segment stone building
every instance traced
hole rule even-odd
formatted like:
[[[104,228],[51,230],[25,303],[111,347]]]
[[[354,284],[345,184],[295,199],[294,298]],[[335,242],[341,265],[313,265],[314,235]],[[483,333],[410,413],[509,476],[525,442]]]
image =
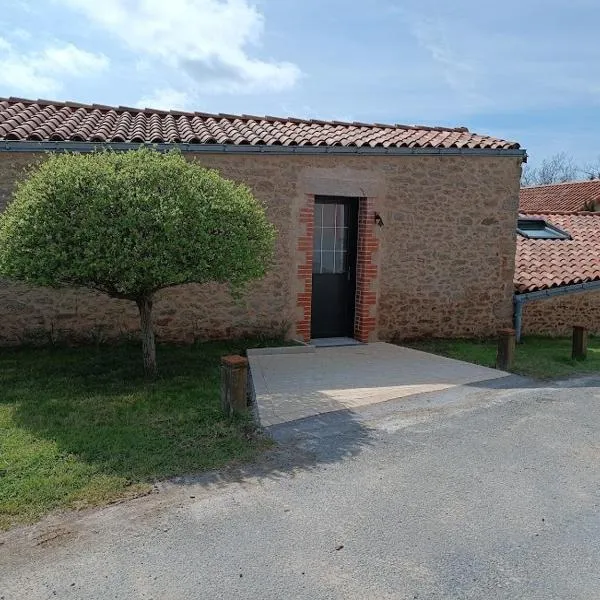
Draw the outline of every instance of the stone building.
[[[588,180],[586,181],[575,181],[544,185],[531,186],[522,188],[520,192],[520,210],[528,212],[552,213],[563,212],[600,211],[600,180]]]
[[[518,230],[515,277],[515,326],[525,334],[562,335],[570,334],[574,325],[583,326],[595,334],[600,334],[600,213],[590,212],[521,212],[519,223],[525,227]]]
[[[158,339],[177,341],[285,332],[289,338],[353,337],[361,341],[401,339],[423,336],[486,336],[512,323],[515,245],[521,165],[526,154],[517,144],[455,128],[332,122],[299,119],[172,112],[16,99],[0,99],[0,208],[6,204],[25,166],[43,159],[46,152],[65,151],[89,152],[106,147],[123,150],[151,143],[160,149],[179,148],[189,159],[219,170],[223,176],[247,184],[264,205],[278,232],[275,263],[266,277],[252,285],[243,299],[234,301],[224,287],[217,285],[189,285],[160,292],[155,303],[155,322]],[[0,344],[56,339],[87,340],[116,338],[138,334],[138,316],[135,304],[79,289],[47,289],[0,281]]]

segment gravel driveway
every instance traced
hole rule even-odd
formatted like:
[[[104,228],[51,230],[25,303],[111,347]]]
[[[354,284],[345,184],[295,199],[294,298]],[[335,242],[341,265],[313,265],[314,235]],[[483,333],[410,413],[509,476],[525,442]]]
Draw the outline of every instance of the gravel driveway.
[[[257,466],[159,485],[155,494],[101,510],[54,517],[34,527],[12,531],[0,537],[0,599],[74,599],[346,599],[597,599],[600,581],[600,378],[558,383],[541,388],[512,376],[486,387],[461,388],[419,397],[412,403],[377,405],[357,412],[335,413],[273,431],[282,444]]]

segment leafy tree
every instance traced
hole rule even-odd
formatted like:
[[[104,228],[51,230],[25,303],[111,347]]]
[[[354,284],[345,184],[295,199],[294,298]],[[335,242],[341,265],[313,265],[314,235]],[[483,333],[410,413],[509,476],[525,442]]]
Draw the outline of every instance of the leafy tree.
[[[136,302],[140,315],[144,367],[148,376],[155,376],[157,369],[152,317],[153,297],[158,290],[187,283],[225,282],[238,289],[250,280],[262,277],[272,256],[275,232],[262,207],[247,187],[222,178],[217,172],[187,161],[178,151],[165,154],[146,148],[122,153],[54,154],[31,172],[26,180],[18,185],[13,200],[0,218],[0,276],[48,286],[81,286],[104,292],[110,296]]]

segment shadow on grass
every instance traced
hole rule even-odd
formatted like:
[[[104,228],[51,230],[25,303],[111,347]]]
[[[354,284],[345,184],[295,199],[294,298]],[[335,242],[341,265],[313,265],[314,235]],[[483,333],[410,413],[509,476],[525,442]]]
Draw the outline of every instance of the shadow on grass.
[[[151,483],[173,477],[198,481],[198,472],[213,471],[206,483],[230,480],[232,475],[216,472],[226,466],[237,465],[237,477],[252,476],[277,477],[294,470],[310,468],[322,461],[338,461],[357,453],[368,440],[367,432],[350,414],[338,415],[338,425],[348,434],[327,438],[327,451],[317,451],[316,437],[312,434],[289,450],[285,444],[276,452],[263,453],[270,445],[269,440],[259,434],[251,418],[229,419],[220,410],[219,358],[224,354],[241,353],[251,346],[273,345],[273,341],[240,340],[235,342],[213,342],[186,347],[162,346],[158,347],[159,379],[149,382],[142,377],[140,348],[135,345],[108,347],[23,349],[3,351],[0,355],[0,429],[5,435],[0,436],[0,529],[19,522],[31,522],[50,510],[102,504],[123,497],[138,495],[148,490]]]

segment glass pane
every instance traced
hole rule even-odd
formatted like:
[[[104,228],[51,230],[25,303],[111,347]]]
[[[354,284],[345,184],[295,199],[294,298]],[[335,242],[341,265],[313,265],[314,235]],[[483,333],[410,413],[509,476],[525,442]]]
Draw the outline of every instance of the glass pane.
[[[320,273],[335,273],[334,267],[335,265],[335,252],[322,252],[321,259],[321,266]]]
[[[314,213],[314,226],[319,228],[322,224],[323,204],[319,204],[317,203],[315,204]]]
[[[347,253],[343,251],[341,252],[335,252],[335,273],[345,273],[347,269],[346,268],[346,261]]]
[[[545,221],[540,219],[518,219],[518,228],[526,231],[533,230],[541,230],[545,229],[546,225]]]
[[[346,206],[342,204],[324,204],[316,203],[315,208],[315,222],[313,244],[313,273],[321,273],[340,274],[346,272],[348,240],[348,228],[346,224]]]
[[[335,250],[339,251],[340,250],[346,250],[347,246],[348,228],[344,227],[342,228],[336,228]]]
[[[313,254],[313,261],[312,272],[317,274],[321,272],[321,255],[318,251]]]
[[[544,232],[548,238],[563,238],[564,236],[560,233],[549,229],[545,229]]]
[[[332,204],[322,204],[322,226],[327,227],[334,227],[336,220],[336,209],[338,205]]]
[[[527,235],[532,238],[551,239],[562,237],[561,235],[556,232],[549,229],[541,229],[539,230],[526,230]]]
[[[346,224],[345,219],[345,206],[342,204],[337,204],[336,207],[336,227],[345,227]]]
[[[533,230],[524,229],[526,230],[518,229],[519,233],[527,237],[537,239],[568,239],[568,235],[562,233],[554,230],[550,228],[546,228],[542,229],[531,229]]]
[[[320,244],[321,250],[327,251],[331,251],[335,250],[335,235],[336,231],[334,227],[329,228],[325,227],[321,229]]]

